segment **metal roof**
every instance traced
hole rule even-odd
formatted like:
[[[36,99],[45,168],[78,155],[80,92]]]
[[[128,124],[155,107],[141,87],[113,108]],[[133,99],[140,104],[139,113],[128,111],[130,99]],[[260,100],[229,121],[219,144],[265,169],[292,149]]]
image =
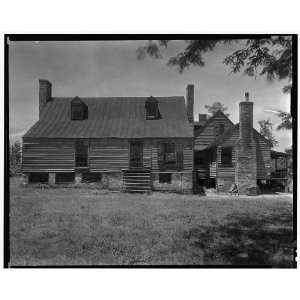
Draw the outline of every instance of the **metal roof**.
[[[157,120],[146,120],[145,109],[145,102],[149,97],[123,97],[91,98],[80,98],[88,107],[88,120],[71,120],[71,101],[75,98],[54,98],[47,103],[41,114],[40,120],[34,124],[32,128],[23,137],[56,138],[155,138],[165,138],[169,137],[180,138],[193,137],[193,126],[188,121],[185,105],[184,97],[180,96],[175,96],[171,97],[156,97],[162,118]]]

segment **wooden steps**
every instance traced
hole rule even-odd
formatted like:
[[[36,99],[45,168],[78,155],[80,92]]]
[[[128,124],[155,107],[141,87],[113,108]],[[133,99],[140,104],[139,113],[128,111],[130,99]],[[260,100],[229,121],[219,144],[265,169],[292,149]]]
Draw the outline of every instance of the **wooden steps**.
[[[151,174],[150,170],[141,169],[138,169],[134,170],[123,170],[123,186],[122,191],[125,192],[150,192],[151,190],[150,182],[151,180]]]

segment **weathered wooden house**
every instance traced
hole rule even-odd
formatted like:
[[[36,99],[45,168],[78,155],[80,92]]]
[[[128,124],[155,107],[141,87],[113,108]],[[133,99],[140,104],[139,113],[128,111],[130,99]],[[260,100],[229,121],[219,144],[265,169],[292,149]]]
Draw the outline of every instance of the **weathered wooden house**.
[[[184,97],[180,96],[164,97],[128,97],[90,98],[72,97],[68,98],[52,97],[51,84],[48,80],[39,80],[39,119],[23,137],[23,145],[22,168],[26,182],[73,183],[80,183],[86,181],[100,181],[106,188],[119,190],[123,189],[129,191],[168,190],[184,192],[192,192],[193,174],[193,125],[189,123]],[[193,87],[187,88],[192,98]]]
[[[86,98],[72,97],[68,98],[52,97],[51,84],[48,80],[39,80],[39,119],[23,138],[22,168],[26,182],[73,183],[90,182],[97,181],[109,189],[132,191],[165,190],[183,192],[191,192],[200,186],[214,188],[221,192],[228,192],[234,183],[238,187],[239,193],[256,193],[257,184],[270,179],[272,169],[271,144],[253,128],[253,103],[246,92],[246,99],[239,104],[239,124],[234,124],[220,110],[210,118],[203,114],[199,114],[199,120],[194,122],[194,85],[187,85],[186,102],[183,96],[161,97],[128,97]]]

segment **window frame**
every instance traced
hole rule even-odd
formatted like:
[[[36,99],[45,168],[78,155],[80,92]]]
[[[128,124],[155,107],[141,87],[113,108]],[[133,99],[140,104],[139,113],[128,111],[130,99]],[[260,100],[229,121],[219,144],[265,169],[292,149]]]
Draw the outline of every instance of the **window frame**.
[[[84,141],[76,141],[75,144],[75,149],[74,160],[75,168],[88,168],[89,166],[89,146],[88,142]],[[84,153],[78,153],[78,147],[81,147],[85,149]],[[78,162],[78,157],[79,159],[81,155],[81,159],[84,156],[86,156],[82,161]],[[84,163],[81,162],[83,161]]]

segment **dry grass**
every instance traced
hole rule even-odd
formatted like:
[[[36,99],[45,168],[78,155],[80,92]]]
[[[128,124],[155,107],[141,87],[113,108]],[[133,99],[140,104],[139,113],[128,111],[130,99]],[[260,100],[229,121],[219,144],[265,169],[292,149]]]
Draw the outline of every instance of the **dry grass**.
[[[277,267],[293,267],[292,220],[292,200],[290,196],[246,197],[227,198],[223,197],[204,197],[173,194],[154,193],[149,195],[114,193],[101,190],[65,188],[56,189],[46,188],[21,187],[19,181],[13,177],[11,181],[10,216],[11,266],[26,265],[165,265],[201,265],[205,264],[252,265],[271,265]]]

